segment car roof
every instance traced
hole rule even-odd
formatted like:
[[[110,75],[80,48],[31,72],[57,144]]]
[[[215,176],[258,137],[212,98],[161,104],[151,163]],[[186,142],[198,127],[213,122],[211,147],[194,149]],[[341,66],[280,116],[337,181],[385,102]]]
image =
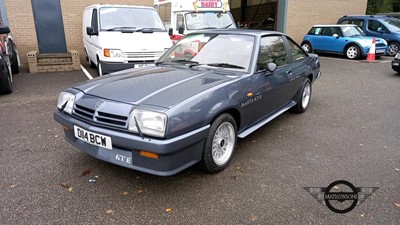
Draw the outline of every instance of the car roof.
[[[333,24],[331,25],[315,25],[312,27],[345,27],[354,26],[358,26],[354,24]]]
[[[253,35],[257,36],[272,35],[272,34],[279,35],[285,35],[286,37],[286,34],[280,32],[274,31],[259,30],[245,29],[210,29],[212,30],[199,31],[191,33],[191,34],[204,33],[210,33],[229,34],[238,34]]]
[[[341,19],[348,18],[364,18],[368,17],[375,18],[379,18],[390,17],[392,16],[384,15],[343,15],[345,16],[341,17]]]

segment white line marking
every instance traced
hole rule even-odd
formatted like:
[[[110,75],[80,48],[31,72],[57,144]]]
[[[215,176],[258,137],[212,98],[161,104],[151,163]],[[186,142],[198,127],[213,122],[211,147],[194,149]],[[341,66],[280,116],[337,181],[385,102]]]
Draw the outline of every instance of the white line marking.
[[[365,60],[354,60],[338,58],[323,56],[318,56],[323,59],[327,59],[339,61],[351,62],[355,63],[360,62],[368,62]],[[388,61],[384,59],[378,59],[372,62],[370,63],[389,63],[392,61]]]
[[[93,78],[87,70],[81,65],[81,68],[82,70],[88,78],[89,80],[93,79]]]

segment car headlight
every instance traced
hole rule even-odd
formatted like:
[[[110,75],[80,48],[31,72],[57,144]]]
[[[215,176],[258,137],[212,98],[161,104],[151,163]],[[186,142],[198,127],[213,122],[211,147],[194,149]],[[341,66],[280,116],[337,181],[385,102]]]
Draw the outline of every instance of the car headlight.
[[[129,122],[128,129],[133,132],[137,133],[142,133],[151,136],[159,137],[163,137],[165,136],[167,117],[165,114],[157,112],[138,109],[136,109],[131,112]],[[138,127],[141,131],[139,132]]]
[[[75,99],[75,95],[67,92],[61,92],[58,99],[57,107],[59,110],[63,109],[62,111],[66,112],[70,114],[72,114],[73,107]]]
[[[117,49],[104,49],[104,56],[106,57],[115,58],[122,57],[122,53],[121,50]]]

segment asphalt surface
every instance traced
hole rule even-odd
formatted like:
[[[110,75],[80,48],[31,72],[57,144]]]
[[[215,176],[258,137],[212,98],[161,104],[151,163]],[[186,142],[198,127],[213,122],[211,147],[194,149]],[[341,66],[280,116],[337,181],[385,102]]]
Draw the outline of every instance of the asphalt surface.
[[[310,108],[303,114],[285,113],[251,135],[239,141],[233,160],[229,168],[222,172],[214,175],[207,174],[194,167],[171,177],[159,177],[130,170],[95,159],[69,145],[64,139],[62,127],[52,119],[59,92],[68,87],[87,78],[82,72],[39,74],[22,74],[14,76],[14,93],[0,96],[0,224],[400,224],[400,129],[399,116],[400,76],[390,69],[390,63],[381,58],[381,63],[369,63],[336,59],[322,58],[321,63],[322,77],[314,83]],[[380,187],[377,191],[363,203],[347,214],[335,214],[311,196],[303,187],[326,187],[335,180],[348,180],[357,187]]]

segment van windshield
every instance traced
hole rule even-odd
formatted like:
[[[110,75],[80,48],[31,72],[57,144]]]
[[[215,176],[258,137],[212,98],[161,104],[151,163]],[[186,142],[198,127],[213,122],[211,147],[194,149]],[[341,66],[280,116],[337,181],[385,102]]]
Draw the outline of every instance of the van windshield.
[[[118,31],[131,30],[133,31],[145,29],[152,29],[155,31],[159,30],[161,31],[165,31],[165,28],[159,16],[155,10],[149,9],[139,8],[117,7],[102,7],[99,12],[100,26],[100,30],[105,31]]]
[[[226,13],[206,12],[200,12],[198,13],[189,13],[185,15],[186,19],[186,24],[187,30],[192,30],[213,29],[217,29],[236,28],[236,26],[234,22],[230,13]]]
[[[383,20],[387,23],[387,26],[388,24],[390,30],[400,30],[400,19],[392,17],[390,17]]]

